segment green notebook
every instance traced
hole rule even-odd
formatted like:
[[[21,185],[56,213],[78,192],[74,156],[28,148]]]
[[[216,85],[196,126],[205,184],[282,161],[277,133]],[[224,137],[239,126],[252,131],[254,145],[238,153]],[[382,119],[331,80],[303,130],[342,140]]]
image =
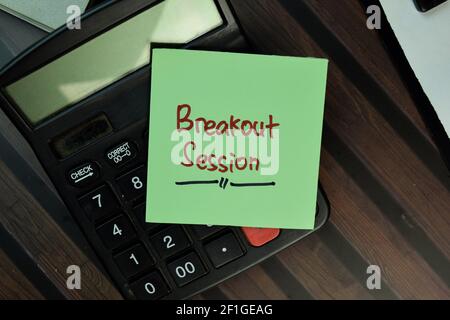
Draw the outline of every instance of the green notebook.
[[[154,49],[152,59],[151,97],[146,222],[222,225],[298,229],[312,229],[314,226],[327,68],[327,59],[288,57],[170,49]]]

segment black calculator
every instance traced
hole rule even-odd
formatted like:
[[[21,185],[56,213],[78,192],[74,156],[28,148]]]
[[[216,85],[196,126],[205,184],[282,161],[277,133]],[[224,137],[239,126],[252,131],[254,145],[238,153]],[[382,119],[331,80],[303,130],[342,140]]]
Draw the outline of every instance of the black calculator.
[[[241,52],[249,49],[227,0],[168,0],[164,1],[140,0],[122,1],[108,1],[82,17],[80,30],[59,29],[11,63],[0,75],[1,106],[31,145],[60,195],[124,297],[131,299],[176,299],[187,298],[220,282],[261,261],[314,231],[198,225],[174,225],[145,223],[145,203],[150,75],[149,60],[150,42],[174,42],[185,48],[195,48]],[[326,222],[329,210],[323,193],[318,190],[315,230]]]

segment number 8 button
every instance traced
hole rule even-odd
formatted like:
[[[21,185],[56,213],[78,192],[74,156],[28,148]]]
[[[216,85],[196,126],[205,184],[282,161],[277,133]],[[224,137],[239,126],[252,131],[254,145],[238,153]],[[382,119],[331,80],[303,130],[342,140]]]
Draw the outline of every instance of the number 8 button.
[[[122,193],[126,200],[133,200],[146,193],[146,168],[143,166],[140,167],[135,169],[123,175],[116,180],[118,184]]]
[[[193,252],[185,256],[174,261],[168,265],[168,268],[178,286],[183,286],[196,279],[206,274],[206,270],[197,254]]]

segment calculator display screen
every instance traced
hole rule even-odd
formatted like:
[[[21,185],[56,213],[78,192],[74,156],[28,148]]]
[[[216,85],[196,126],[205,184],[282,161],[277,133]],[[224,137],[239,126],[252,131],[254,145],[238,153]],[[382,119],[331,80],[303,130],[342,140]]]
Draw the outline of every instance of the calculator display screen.
[[[36,124],[63,109],[83,99],[149,63],[151,42],[168,43],[187,43],[222,25],[223,20],[213,0],[166,0],[124,22],[32,73],[10,85],[5,89],[8,94],[32,124]]]

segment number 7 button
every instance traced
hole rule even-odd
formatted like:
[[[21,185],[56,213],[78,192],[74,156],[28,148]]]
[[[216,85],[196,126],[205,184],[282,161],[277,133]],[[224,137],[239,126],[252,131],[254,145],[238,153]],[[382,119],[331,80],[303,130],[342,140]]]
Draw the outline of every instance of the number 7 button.
[[[84,210],[90,219],[94,221],[112,214],[116,212],[118,207],[118,203],[113,193],[107,185],[103,185],[96,189],[81,197],[79,200],[80,205]]]

